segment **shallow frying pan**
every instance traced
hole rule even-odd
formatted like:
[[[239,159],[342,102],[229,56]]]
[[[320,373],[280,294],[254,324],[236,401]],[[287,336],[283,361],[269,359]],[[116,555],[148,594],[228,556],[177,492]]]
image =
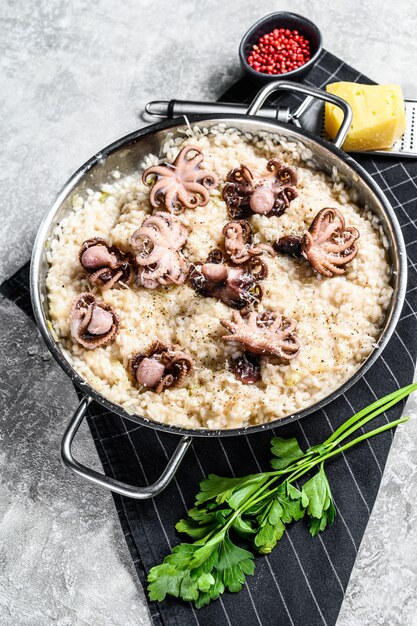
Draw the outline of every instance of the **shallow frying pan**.
[[[362,167],[340,149],[351,122],[352,113],[348,104],[339,98],[317,89],[298,84],[278,81],[263,87],[249,107],[246,115],[227,115],[190,118],[193,124],[208,128],[221,122],[227,126],[250,132],[266,131],[280,134],[283,138],[299,141],[312,151],[314,161],[318,168],[331,175],[335,167],[345,183],[358,191],[359,206],[366,206],[379,217],[389,244],[390,263],[392,268],[391,282],[393,294],[376,347],[352,377],[331,394],[304,410],[266,424],[237,429],[218,431],[200,429],[188,430],[152,421],[141,416],[128,414],[122,407],[109,401],[94,389],[73,369],[62,348],[53,337],[48,320],[48,302],[46,284],[47,264],[46,247],[56,226],[72,209],[71,200],[74,194],[85,196],[87,188],[96,188],[107,181],[111,172],[117,169],[123,176],[137,171],[137,165],[149,152],[158,154],[167,131],[182,131],[187,128],[183,118],[160,122],[134,132],[109,145],[86,162],[66,183],[40,226],[33,250],[30,279],[32,304],[38,326],[45,342],[55,359],[84,395],[63,436],[61,450],[62,459],[65,465],[86,479],[119,494],[139,499],[152,498],[163,490],[173,477],[194,437],[215,437],[249,435],[263,429],[274,428],[302,418],[322,407],[342,394],[360,378],[378,358],[394,331],[404,302],[407,278],[406,252],[401,230],[393,209],[382,191]],[[130,486],[82,465],[73,456],[71,446],[76,433],[93,399],[115,414],[144,426],[168,432],[180,437],[178,445],[161,476],[154,484],[144,487]],[[307,96],[299,111],[308,106],[313,98],[329,101],[343,109],[344,119],[334,143],[328,142],[302,129],[298,125],[266,120],[256,115],[268,96],[276,91],[293,92]]]

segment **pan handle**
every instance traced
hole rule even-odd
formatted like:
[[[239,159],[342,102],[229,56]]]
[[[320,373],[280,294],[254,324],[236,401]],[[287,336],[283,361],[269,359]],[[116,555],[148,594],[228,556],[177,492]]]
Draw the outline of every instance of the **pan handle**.
[[[105,475],[83,465],[75,459],[72,453],[72,442],[86,414],[91,398],[84,396],[69,423],[64,433],[61,444],[61,456],[63,464],[80,476],[99,486],[124,496],[140,500],[153,498],[165,489],[174,476],[192,440],[191,436],[183,436],[163,472],[159,478],[153,484],[143,487],[139,487],[127,484]]]
[[[291,116],[291,120],[297,124],[299,118],[309,107],[315,98],[332,103],[342,109],[344,115],[342,123],[333,143],[336,147],[341,148],[346,136],[352,121],[352,110],[350,106],[346,101],[339,97],[319,89],[302,84],[294,83],[287,81],[276,81],[269,83],[260,90],[250,105],[247,111],[247,115],[252,116],[256,115],[268,97],[273,93],[279,91],[284,91],[300,93],[307,96],[300,106]]]

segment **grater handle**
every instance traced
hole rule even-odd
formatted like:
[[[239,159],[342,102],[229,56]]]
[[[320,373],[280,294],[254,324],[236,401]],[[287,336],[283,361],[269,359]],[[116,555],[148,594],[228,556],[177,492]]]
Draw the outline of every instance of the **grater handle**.
[[[348,103],[339,97],[319,89],[307,86],[302,84],[285,81],[275,81],[268,84],[261,89],[247,109],[247,115],[252,116],[257,114],[268,97],[273,93],[279,91],[285,91],[298,93],[308,96],[297,110],[291,115],[291,121],[299,125],[298,119],[307,109],[312,103],[315,98],[332,103],[342,109],[344,115],[342,123],[333,143],[337,148],[341,148],[346,136],[352,121],[352,110]]]

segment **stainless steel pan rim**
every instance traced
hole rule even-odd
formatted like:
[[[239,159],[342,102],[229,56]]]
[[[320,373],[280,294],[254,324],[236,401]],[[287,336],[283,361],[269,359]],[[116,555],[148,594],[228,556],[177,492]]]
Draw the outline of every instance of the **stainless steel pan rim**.
[[[90,400],[94,400],[113,413],[146,427],[183,436],[176,452],[180,462],[190,442],[192,437],[227,437],[254,433],[284,425],[300,419],[323,407],[344,393],[362,377],[378,358],[390,339],[398,322],[405,297],[407,278],[406,250],[399,223],[391,206],[384,194],[368,173],[351,157],[334,145],[300,128],[295,129],[293,125],[273,122],[254,116],[249,119],[245,116],[230,115],[220,117],[210,116],[191,118],[189,120],[203,125],[212,121],[229,123],[232,121],[250,123],[256,126],[268,126],[278,133],[281,129],[286,134],[291,133],[301,139],[305,138],[320,146],[346,164],[361,179],[380,202],[387,216],[395,245],[395,250],[391,251],[396,259],[398,274],[390,312],[383,331],[374,350],[350,379],[329,395],[313,405],[301,411],[265,424],[249,426],[244,428],[216,431],[204,429],[187,429],[156,422],[140,416],[130,414],[121,407],[108,400],[90,386],[72,367],[64,357],[49,329],[43,307],[40,285],[40,268],[46,240],[50,227],[59,208],[80,180],[98,164],[121,149],[137,143],[144,137],[185,124],[182,118],[160,122],[134,132],[112,143],[91,158],[71,176],[58,195],[50,210],[46,215],[39,229],[34,246],[31,264],[30,277],[31,298],[36,321],[45,342],[53,356],[72,381],[89,398],[83,400],[67,430],[62,452],[64,462],[79,474],[107,488],[132,497],[152,497],[161,491],[172,477],[173,473],[160,490],[144,495],[136,495],[128,490],[121,491],[116,484],[110,486],[99,479],[86,475],[85,468],[79,465],[72,456],[70,448],[72,440],[83,418]],[[262,95],[268,91],[264,98],[272,91],[275,84],[271,83],[261,91]],[[305,91],[304,86],[298,86],[300,91]],[[280,89],[284,83],[279,83]]]

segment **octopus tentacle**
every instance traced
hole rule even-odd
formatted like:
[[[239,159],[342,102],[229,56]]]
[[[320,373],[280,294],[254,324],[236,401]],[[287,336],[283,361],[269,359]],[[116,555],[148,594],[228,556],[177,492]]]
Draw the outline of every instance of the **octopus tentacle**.
[[[207,189],[198,183],[190,182],[187,187],[187,193],[183,189],[178,192],[179,198],[181,198],[181,202],[186,205],[188,195],[190,204],[189,208],[193,208],[196,206],[205,206],[209,201],[209,193]]]

